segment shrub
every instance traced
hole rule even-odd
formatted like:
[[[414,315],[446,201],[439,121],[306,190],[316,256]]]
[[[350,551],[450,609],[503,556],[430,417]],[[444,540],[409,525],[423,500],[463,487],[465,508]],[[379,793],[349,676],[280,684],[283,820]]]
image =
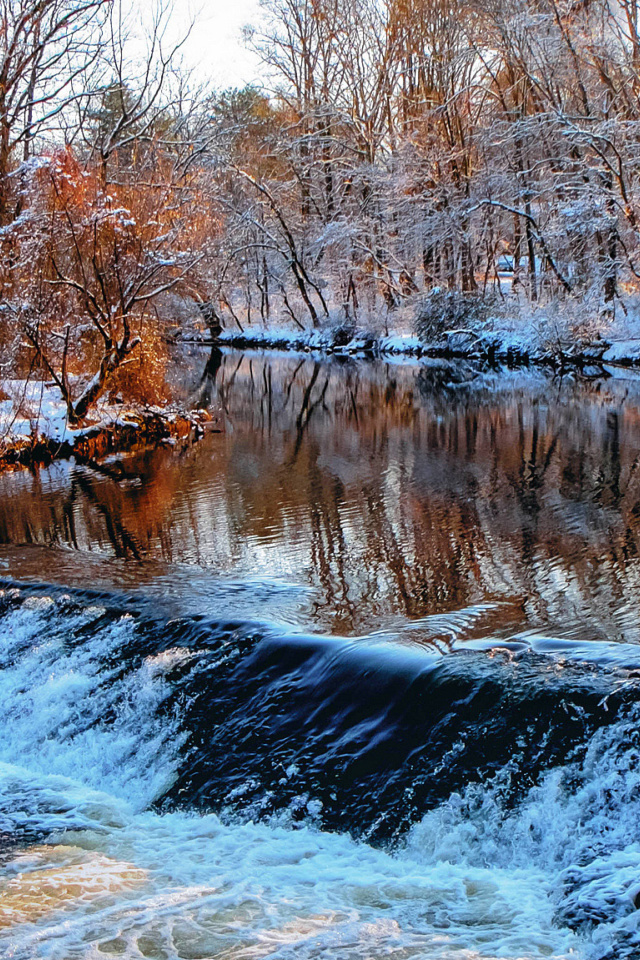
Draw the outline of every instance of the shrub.
[[[492,301],[477,294],[446,291],[435,287],[419,304],[414,321],[415,332],[422,342],[429,344],[449,333],[456,331],[473,329],[487,320],[492,311]]]

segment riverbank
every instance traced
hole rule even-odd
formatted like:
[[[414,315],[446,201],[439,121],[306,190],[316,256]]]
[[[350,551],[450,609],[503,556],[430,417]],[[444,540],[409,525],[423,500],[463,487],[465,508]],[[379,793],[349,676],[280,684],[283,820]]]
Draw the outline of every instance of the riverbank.
[[[610,325],[608,339],[586,327],[553,326],[555,339],[551,335],[551,322],[524,325],[521,319],[499,319],[474,328],[450,330],[428,340],[413,333],[376,334],[346,325],[329,325],[317,330],[295,330],[282,326],[223,332],[216,341],[194,336],[181,341],[212,349],[212,356],[224,348],[228,351],[272,351],[276,353],[323,358],[379,359],[399,363],[421,361],[470,361],[473,369],[539,369],[561,374],[575,371],[590,380],[609,377],[613,367],[640,367],[640,339],[631,320]],[[54,384],[20,380],[4,381],[0,403],[0,471],[14,467],[33,466],[73,457],[84,462],[116,452],[162,443],[191,443],[207,431],[222,429],[210,410],[189,410],[191,404],[206,408],[210,403],[219,360],[208,366],[195,392],[205,386],[201,399],[194,399],[193,387],[170,394],[175,402],[170,406],[143,407],[130,404],[101,403],[93,414],[93,422],[74,429],[66,423],[66,409]],[[183,366],[181,376],[188,381],[192,372]]]
[[[0,439],[0,471],[16,468],[50,464],[54,460],[74,458],[79,461],[86,462],[117,452],[124,452],[162,443],[187,445],[196,441],[209,432],[222,430],[219,423],[209,411],[143,410],[131,408],[110,416],[106,410],[102,411],[103,416],[99,421],[75,430],[65,425],[61,429],[51,429],[51,422],[45,422],[29,434],[9,433]]]
[[[526,326],[519,320],[503,320],[483,327],[451,330],[433,337],[427,342],[413,333],[376,334],[342,325],[330,326],[315,330],[297,330],[281,327],[223,331],[215,343],[238,350],[258,349],[353,357],[474,359],[512,366],[536,365],[558,369],[573,367],[580,369],[606,364],[640,366],[640,326],[626,318],[624,322],[611,324],[607,330],[599,330],[559,328],[555,320],[545,318],[545,322]]]

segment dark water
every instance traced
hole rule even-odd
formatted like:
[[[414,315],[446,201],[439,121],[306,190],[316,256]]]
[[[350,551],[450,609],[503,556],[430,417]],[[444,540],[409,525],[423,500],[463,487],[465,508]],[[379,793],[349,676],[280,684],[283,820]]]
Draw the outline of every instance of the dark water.
[[[193,354],[184,360],[178,391],[219,411],[226,428],[192,447],[143,451],[89,466],[70,463],[0,477],[0,561],[5,579],[0,597],[0,789],[0,950],[13,957],[356,958],[639,957],[640,823],[640,384],[626,374],[595,382],[437,364],[325,363],[298,357]]]

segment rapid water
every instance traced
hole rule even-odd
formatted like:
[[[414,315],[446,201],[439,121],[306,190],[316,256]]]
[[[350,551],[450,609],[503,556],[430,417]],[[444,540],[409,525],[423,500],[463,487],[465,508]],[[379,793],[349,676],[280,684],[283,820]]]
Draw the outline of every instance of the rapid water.
[[[5,579],[0,585],[0,957],[31,958],[357,958],[492,959],[640,957],[640,736],[639,533],[640,388],[629,378],[591,384],[427,366],[339,365],[227,355],[190,391],[222,405],[227,430],[190,449],[143,452],[89,467],[70,464],[0,477],[0,557]]]

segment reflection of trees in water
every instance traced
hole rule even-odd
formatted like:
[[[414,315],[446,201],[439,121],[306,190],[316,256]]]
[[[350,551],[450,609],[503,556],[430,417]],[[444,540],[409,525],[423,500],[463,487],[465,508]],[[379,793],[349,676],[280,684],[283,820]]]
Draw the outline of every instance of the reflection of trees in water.
[[[101,498],[100,487],[96,486],[92,471],[102,473],[98,464],[98,469],[90,467],[73,471],[71,479],[71,489],[65,509],[65,514],[73,524],[74,511],[73,506],[75,500],[81,496],[94,508],[98,516],[103,519],[106,535],[116,557],[125,559],[132,558],[140,561],[147,551],[135,534],[130,532],[122,518],[121,511],[115,509],[111,498]],[[107,474],[116,483],[121,479],[116,474]],[[74,541],[77,542],[74,528]]]
[[[178,492],[175,483],[179,478],[179,466],[184,454],[159,448],[100,463],[69,467],[63,482],[55,483],[56,467],[51,468],[54,475],[51,487],[42,482],[50,471],[44,471],[32,477],[27,492],[23,482],[11,498],[12,506],[8,511],[0,510],[0,542],[7,543],[67,544],[80,549],[97,549],[119,558],[140,560],[153,555],[163,541],[162,532],[170,516],[171,505]],[[176,470],[163,471],[163,465],[175,456]]]
[[[440,411],[444,410],[449,411],[452,405],[460,405],[466,403],[481,372],[481,366],[464,361],[457,363],[429,363],[422,366],[416,380],[417,386],[421,396]]]
[[[202,376],[191,398],[191,405],[196,409],[207,409],[212,403],[214,396],[218,373],[222,365],[223,357],[222,351],[214,344],[213,344],[206,362]]]
[[[438,390],[432,395],[423,389],[424,373],[418,366],[334,365],[299,357],[266,358],[222,354],[210,357],[201,400],[221,402],[230,423],[226,436],[212,436],[179,456],[159,448],[94,469],[72,469],[68,479],[48,486],[47,475],[1,479],[0,538],[6,542],[67,543],[85,549],[89,544],[114,556],[200,562],[225,573],[263,574],[316,584],[320,614],[333,629],[350,633],[394,613],[414,618],[464,607],[488,597],[522,598],[530,622],[590,617],[612,636],[630,627],[611,606],[640,599],[638,459],[636,455],[640,405],[628,397],[620,403],[611,390],[517,380],[502,391],[480,385],[447,404]]]

